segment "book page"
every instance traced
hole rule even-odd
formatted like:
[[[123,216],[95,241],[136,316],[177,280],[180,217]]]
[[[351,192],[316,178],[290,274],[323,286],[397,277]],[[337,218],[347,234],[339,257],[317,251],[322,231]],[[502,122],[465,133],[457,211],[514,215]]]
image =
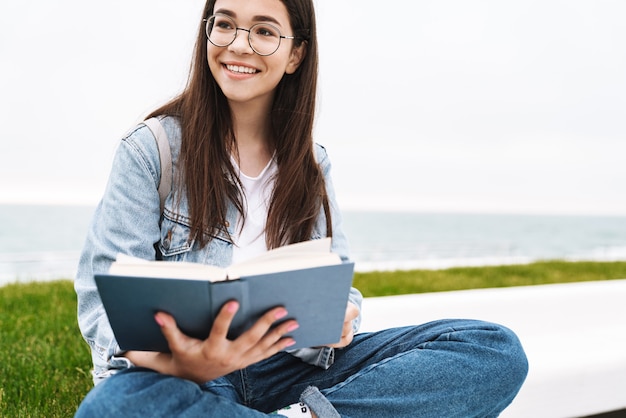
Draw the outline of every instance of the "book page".
[[[218,281],[226,279],[226,270],[215,266],[196,263],[184,262],[176,262],[145,260],[121,254],[119,254],[109,270],[109,274],[121,276],[124,275],[128,276],[164,278],[194,279],[199,280]]]
[[[292,244],[274,249],[246,261],[232,265],[227,270],[229,279],[235,279],[240,277],[302,269],[321,266],[338,264],[342,263],[340,257],[330,251],[331,245],[331,237]]]
[[[331,238],[322,238],[324,239],[311,240],[288,245],[270,250],[264,253],[252,258],[230,266],[230,268],[238,268],[245,265],[252,264],[258,264],[272,260],[279,260],[294,257],[298,258],[302,257],[306,257],[311,254],[331,254],[330,250],[331,246]]]
[[[341,258],[336,254],[330,252],[331,244],[331,238],[317,239],[276,248],[251,259],[224,269],[214,266],[196,263],[146,260],[121,254],[118,255],[116,261],[111,266],[109,274],[121,276],[135,276],[140,277],[192,279],[214,281],[218,281],[262,274],[341,264]]]
[[[309,253],[299,253],[292,255],[288,253],[284,256],[261,260],[251,263],[248,262],[232,266],[227,269],[228,273],[228,279],[236,279],[241,277],[273,273],[317,267],[341,264],[341,259],[337,254],[331,253],[307,252]]]

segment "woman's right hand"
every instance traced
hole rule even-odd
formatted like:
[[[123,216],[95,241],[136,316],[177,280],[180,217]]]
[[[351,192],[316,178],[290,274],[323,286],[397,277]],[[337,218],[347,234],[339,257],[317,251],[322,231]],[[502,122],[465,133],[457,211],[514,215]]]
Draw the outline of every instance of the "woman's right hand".
[[[161,327],[163,334],[168,342],[171,353],[127,352],[126,355],[135,365],[150,368],[159,372],[172,375],[200,383],[210,381],[263,360],[295,344],[295,340],[283,336],[299,327],[295,320],[289,320],[271,329],[273,324],[287,315],[287,311],[281,307],[272,309],[266,313],[248,330],[232,341],[227,338],[228,329],[239,307],[238,301],[230,301],[223,306],[215,320],[207,340],[200,340],[187,336],[181,332],[172,316],[162,312],[156,314],[155,319]]]

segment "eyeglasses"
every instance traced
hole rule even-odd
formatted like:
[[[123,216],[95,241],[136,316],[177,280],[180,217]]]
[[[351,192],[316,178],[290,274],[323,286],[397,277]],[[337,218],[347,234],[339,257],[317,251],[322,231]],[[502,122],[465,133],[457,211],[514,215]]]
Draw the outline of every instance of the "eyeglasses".
[[[259,55],[264,56],[269,56],[276,52],[280,46],[281,39],[295,39],[298,37],[292,36],[283,36],[277,27],[268,23],[259,23],[254,25],[248,29],[237,27],[235,21],[227,15],[217,14],[206,19],[206,34],[209,41],[214,45],[218,47],[224,47],[228,46],[234,42],[239,29],[248,33],[248,41],[252,50]]]

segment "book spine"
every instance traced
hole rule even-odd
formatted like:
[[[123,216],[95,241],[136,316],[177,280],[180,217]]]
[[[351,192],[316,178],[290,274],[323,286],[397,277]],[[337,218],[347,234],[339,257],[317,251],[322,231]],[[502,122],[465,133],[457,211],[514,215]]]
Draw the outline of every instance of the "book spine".
[[[233,339],[237,337],[247,329],[252,324],[248,324],[245,319],[248,315],[249,303],[249,298],[248,281],[244,279],[215,282],[211,284],[211,290],[210,294],[211,300],[212,322],[226,302],[233,300],[239,301],[239,309],[234,317],[229,331],[228,338]]]

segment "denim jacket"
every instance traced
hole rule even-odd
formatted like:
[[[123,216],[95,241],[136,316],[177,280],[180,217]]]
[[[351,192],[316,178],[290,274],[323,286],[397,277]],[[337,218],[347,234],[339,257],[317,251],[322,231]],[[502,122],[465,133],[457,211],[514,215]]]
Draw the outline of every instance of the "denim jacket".
[[[232,204],[227,211],[227,220],[220,233],[202,249],[189,237],[189,213],[183,191],[176,189],[177,163],[180,147],[181,138],[178,120],[172,117],[162,117],[161,122],[169,139],[172,156],[174,186],[166,200],[164,210],[161,214],[158,188],[161,173],[158,149],[152,132],[142,123],[123,138],[116,152],[108,183],[102,199],[96,209],[80,259],[75,284],[78,301],[78,320],[80,329],[92,352],[94,383],[99,383],[118,370],[132,366],[129,360],[120,356],[123,352],[118,345],[109,324],[94,281],[94,273],[106,273],[119,252],[148,260],[156,259],[155,242],[164,260],[204,263],[225,267],[231,263],[233,245],[228,238],[236,224],[238,213]],[[348,260],[348,245],[341,226],[341,220],[329,172],[331,166],[325,150],[322,146],[316,145],[315,150],[317,160],[324,174],[330,203],[332,222],[332,251],[340,255],[343,260]],[[308,363],[327,369],[333,363],[334,351],[331,347],[293,350],[289,353]],[[326,223],[324,211],[320,209],[320,215],[311,240],[326,236]],[[360,308],[362,299],[360,292],[353,288],[348,299]],[[354,332],[358,331],[360,316],[353,323]],[[183,193],[183,197],[177,205],[177,193]]]

